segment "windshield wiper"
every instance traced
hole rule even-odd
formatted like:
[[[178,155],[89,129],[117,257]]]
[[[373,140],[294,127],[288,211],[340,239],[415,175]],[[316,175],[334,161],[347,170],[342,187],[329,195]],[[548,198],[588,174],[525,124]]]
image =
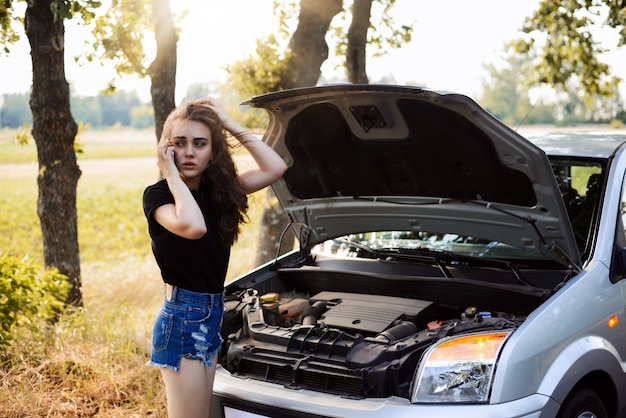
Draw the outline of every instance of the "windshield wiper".
[[[368,197],[354,195],[353,200],[360,200],[393,204],[402,205],[420,206],[425,205],[438,205],[456,203],[462,203],[473,204],[497,211],[520,220],[530,225],[537,236],[545,248],[552,253],[565,264],[570,268],[577,272],[582,271],[582,268],[576,263],[572,257],[568,254],[554,242],[548,243],[537,227],[537,220],[530,216],[521,216],[493,204],[493,203],[481,200],[445,198],[436,198],[428,201],[416,203],[417,202],[406,202],[399,200],[377,197],[378,196]]]
[[[514,264],[510,262],[491,258],[478,257],[464,254],[460,254],[447,251],[434,250],[426,248],[418,248],[414,249],[400,248],[401,254],[417,252],[420,253],[425,252],[430,254],[439,259],[438,262],[444,264],[450,264],[455,261],[468,263],[467,265],[471,264],[486,267],[494,267],[511,271],[518,282],[518,283],[529,286],[537,287],[537,285],[526,279],[521,273],[518,267]],[[442,261],[441,258],[444,258],[448,261]]]
[[[429,249],[430,248],[408,248],[402,247],[396,248],[374,249],[360,243],[348,240],[340,239],[336,239],[333,241],[347,245],[371,255],[377,258],[383,258],[386,260],[399,260],[414,261],[436,266],[445,278],[455,278],[450,272],[448,266],[457,264],[467,266],[472,265],[486,267],[494,267],[511,271],[518,283],[533,287],[539,287],[525,278],[521,273],[518,267],[512,263],[495,259],[472,256],[445,251]]]
[[[452,278],[452,276],[447,268],[445,263],[437,257],[430,254],[426,256],[422,254],[418,255],[414,254],[404,254],[400,253],[399,249],[373,249],[357,242],[343,239],[335,239],[332,241],[343,244],[364,252],[372,256],[373,257],[388,260],[392,259],[413,261],[436,266],[445,278]]]

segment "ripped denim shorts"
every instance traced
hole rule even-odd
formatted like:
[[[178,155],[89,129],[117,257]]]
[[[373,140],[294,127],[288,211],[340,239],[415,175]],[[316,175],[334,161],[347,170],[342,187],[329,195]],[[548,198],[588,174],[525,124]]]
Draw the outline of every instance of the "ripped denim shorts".
[[[182,357],[201,360],[209,367],[213,365],[212,361],[214,354],[220,350],[223,341],[220,332],[223,314],[224,298],[223,293],[216,294],[198,293],[174,287],[172,293],[171,300],[166,296],[153,328],[151,358],[147,365],[179,371]]]

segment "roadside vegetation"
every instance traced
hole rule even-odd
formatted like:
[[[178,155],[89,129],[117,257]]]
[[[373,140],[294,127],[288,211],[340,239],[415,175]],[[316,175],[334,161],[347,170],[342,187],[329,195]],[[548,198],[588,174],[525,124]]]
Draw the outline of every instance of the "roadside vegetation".
[[[44,317],[13,325],[12,339],[0,348],[0,416],[8,418],[27,417],[126,417],[165,416],[165,395],[158,371],[146,366],[149,355],[151,327],[163,296],[162,282],[152,256],[141,201],[143,189],[157,179],[152,131],[89,133],[82,142],[85,151],[78,156],[83,173],[78,184],[78,223],[84,305],[79,311],[60,312],[53,323]],[[0,147],[7,152],[0,155],[0,255],[31,266],[28,274],[37,276],[33,269],[43,264],[41,234],[37,212],[36,157],[33,144],[24,146],[12,143],[10,132],[0,130]],[[259,224],[266,193],[262,191],[250,198],[250,223],[245,226],[239,241],[233,249],[228,280],[252,268]],[[129,158],[119,157],[128,151]],[[51,274],[40,270],[41,275]]]

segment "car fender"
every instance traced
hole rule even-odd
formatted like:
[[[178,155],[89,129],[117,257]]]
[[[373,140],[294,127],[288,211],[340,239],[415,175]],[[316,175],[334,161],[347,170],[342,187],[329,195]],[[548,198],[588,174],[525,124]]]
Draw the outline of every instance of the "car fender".
[[[608,279],[608,270],[603,263],[592,263],[588,271],[577,276],[530,315],[524,323],[514,331],[503,347],[495,372],[491,399],[492,403],[502,403],[537,393],[558,396],[561,402],[573,386],[588,373],[595,370],[604,370],[617,382],[626,380],[624,361],[626,350],[624,303],[620,284],[612,285]],[[607,324],[607,319],[617,316],[618,326],[611,328]],[[559,391],[555,388],[561,384],[566,386]]]
[[[562,404],[566,397],[577,384],[592,372],[602,371],[611,379],[611,384],[616,390],[626,384],[626,369],[624,363],[615,347],[608,340],[595,336],[585,336],[569,343],[556,357],[548,369],[536,392],[552,397],[557,403]]]

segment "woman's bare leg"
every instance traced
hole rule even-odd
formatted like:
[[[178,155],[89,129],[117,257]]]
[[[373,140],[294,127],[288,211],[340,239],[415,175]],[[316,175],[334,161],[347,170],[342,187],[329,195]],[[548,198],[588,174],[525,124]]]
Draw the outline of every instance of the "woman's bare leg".
[[[162,376],[166,387],[167,405],[168,414],[169,418],[208,418],[210,413],[210,404],[215,373],[217,354],[213,359],[213,366],[209,367],[202,361],[182,358],[179,373],[169,369],[161,369]]]

